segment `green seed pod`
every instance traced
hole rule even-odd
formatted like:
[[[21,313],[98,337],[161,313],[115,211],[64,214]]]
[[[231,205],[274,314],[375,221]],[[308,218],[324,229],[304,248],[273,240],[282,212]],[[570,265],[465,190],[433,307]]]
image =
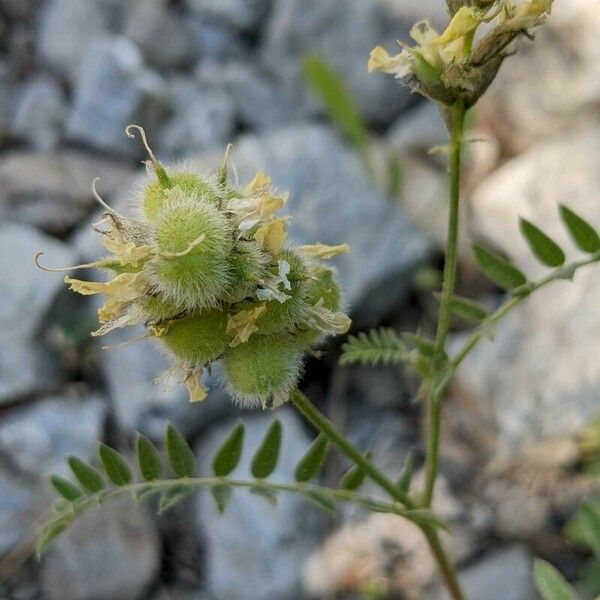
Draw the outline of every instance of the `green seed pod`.
[[[249,242],[238,242],[229,257],[230,287],[223,298],[228,302],[235,303],[240,302],[253,294],[257,287],[259,280],[264,277],[267,264],[269,260],[268,255],[261,251],[256,244]]]
[[[252,336],[247,342],[228,349],[224,356],[224,368],[226,380],[231,393],[241,405],[250,407],[259,404],[266,408],[276,407],[285,402],[289,394],[295,387],[301,372],[301,348],[290,336]]]
[[[171,202],[160,212],[156,223],[155,240],[155,256],[148,264],[151,278],[156,291],[175,304],[190,309],[215,305],[226,290],[230,281],[228,260],[233,244],[230,226],[227,219],[216,207],[187,198],[182,198]]]
[[[206,364],[218,358],[226,350],[229,340],[226,333],[227,321],[227,313],[219,309],[208,309],[210,310],[197,311],[187,316],[172,321],[164,334],[159,338],[176,358],[192,364]]]
[[[330,269],[323,268],[316,272],[304,285],[304,296],[305,300],[310,306],[314,306],[321,302],[323,307],[332,311],[337,311],[340,309],[342,296],[340,288],[335,277],[335,272]],[[324,341],[327,336],[317,329],[301,329],[296,336],[298,342],[306,348]]]
[[[290,250],[281,252],[277,257],[277,262],[284,261],[289,265],[289,272],[287,278],[289,289],[279,283],[279,289],[289,297],[284,302],[280,302],[277,298],[270,300],[266,303],[266,309],[262,316],[257,320],[258,333],[268,335],[294,330],[302,320],[306,312],[306,303],[303,297],[303,285],[308,273],[305,262],[297,254]]]
[[[142,210],[144,215],[148,220],[153,221],[158,217],[160,212],[164,207],[169,196],[170,190],[178,186],[185,197],[198,199],[211,204],[218,205],[220,198],[218,190],[215,183],[207,178],[202,178],[198,174],[187,171],[175,171],[173,172],[168,172],[168,176],[170,184],[169,188],[165,187],[161,181],[157,178],[147,185],[142,194]]]
[[[304,288],[305,298],[308,303],[313,306],[322,300],[323,306],[329,310],[336,311],[340,309],[341,299],[341,290],[336,280],[334,271],[330,269],[321,269],[314,274],[312,278],[307,281]]]
[[[138,303],[142,309],[147,315],[150,321],[160,321],[172,318],[184,311],[183,307],[180,306],[165,298],[160,295],[159,294],[146,296]]]

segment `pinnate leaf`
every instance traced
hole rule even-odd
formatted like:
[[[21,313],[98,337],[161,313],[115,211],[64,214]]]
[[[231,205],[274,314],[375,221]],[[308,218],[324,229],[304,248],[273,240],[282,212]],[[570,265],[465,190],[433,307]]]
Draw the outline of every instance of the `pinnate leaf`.
[[[543,264],[549,267],[558,267],[565,263],[565,255],[562,249],[549,237],[535,225],[525,219],[520,219],[520,230],[536,258]]]
[[[162,470],[162,466],[159,452],[151,441],[138,432],[135,442],[135,451],[139,470],[142,477],[145,481],[151,481],[159,478]]]
[[[513,265],[496,254],[481,246],[474,244],[472,246],[475,258],[483,273],[492,281],[501,287],[510,290],[518,287],[526,283],[526,278],[521,271]]]
[[[93,493],[100,491],[104,486],[100,473],[86,462],[74,456],[70,456],[68,459],[68,463],[79,484],[86,490]]]
[[[275,469],[279,457],[282,435],[282,428],[279,420],[275,420],[270,426],[254,456],[251,465],[251,472],[253,476],[258,479],[262,479],[268,477]]]
[[[215,455],[212,462],[213,473],[218,477],[224,477],[230,474],[235,468],[240,460],[243,444],[245,427],[240,422],[230,433],[221,446]]]
[[[295,470],[295,478],[297,482],[305,482],[310,480],[318,473],[322,466],[325,458],[328,441],[324,434],[320,434],[313,442],[303,457],[299,462]]]
[[[566,206],[560,204],[559,209],[561,218],[574,242],[579,249],[587,253],[595,253],[600,251],[600,237],[596,230],[585,220]]]
[[[121,455],[115,450],[104,444],[100,444],[98,449],[100,458],[108,479],[116,486],[121,486],[129,484],[132,480],[132,476],[131,471],[128,465]]]
[[[179,477],[193,477],[196,472],[196,462],[194,454],[192,450],[183,436],[170,422],[167,427],[165,443],[168,461],[173,473]]]

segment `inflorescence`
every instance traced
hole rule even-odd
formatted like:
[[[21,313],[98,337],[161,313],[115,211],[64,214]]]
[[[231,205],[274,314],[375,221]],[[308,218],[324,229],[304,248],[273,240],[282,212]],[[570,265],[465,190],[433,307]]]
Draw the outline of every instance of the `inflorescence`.
[[[88,281],[64,277],[71,290],[82,295],[105,294],[106,300],[98,310],[99,329],[91,334],[99,337],[117,328],[144,324],[147,337],[156,339],[175,361],[168,373],[187,386],[191,402],[205,399],[207,392],[200,379],[204,369],[222,360],[225,383],[236,400],[244,406],[276,407],[284,403],[297,384],[301,372],[303,354],[329,335],[346,333],[351,321],[341,310],[341,294],[334,270],[321,262],[349,249],[347,245],[331,246],[319,244],[286,248],[288,218],[275,215],[286,204],[287,194],[278,194],[272,187],[270,178],[260,170],[242,190],[227,181],[227,154],[218,174],[210,176],[181,165],[165,168],[151,152],[142,128],[130,125],[126,132],[131,138],[137,129],[150,156],[147,162],[148,179],[137,198],[139,209],[137,216],[124,216],[107,205],[94,190],[95,196],[106,211],[95,226],[109,255],[92,263],[58,270],[93,267],[113,276],[107,281]]]

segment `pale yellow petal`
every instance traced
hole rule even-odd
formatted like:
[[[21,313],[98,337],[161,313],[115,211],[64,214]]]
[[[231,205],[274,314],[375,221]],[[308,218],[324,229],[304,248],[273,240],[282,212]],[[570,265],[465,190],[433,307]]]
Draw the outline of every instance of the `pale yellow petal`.
[[[449,43],[465,36],[476,30],[481,21],[472,9],[471,9],[463,5],[457,12],[446,29],[436,41],[437,45],[441,45]]]
[[[151,250],[149,246],[144,245],[138,246],[131,242],[124,242],[113,237],[107,235],[103,237],[103,244],[105,248],[114,254],[116,259],[123,265],[130,265],[135,267],[149,259],[151,255]]]
[[[368,72],[380,71],[384,73],[396,75],[398,77],[403,77],[409,74],[411,70],[412,62],[410,56],[404,51],[392,57],[382,46],[378,46],[371,51],[368,62]]]
[[[227,334],[234,337],[229,346],[234,347],[246,342],[252,334],[258,330],[256,322],[261,315],[266,311],[266,304],[262,304],[252,309],[243,310],[229,317],[226,330]]]
[[[262,250],[266,251],[274,255],[278,254],[281,250],[287,237],[287,231],[285,225],[285,221],[282,217],[260,226],[255,233],[254,238]]]
[[[251,181],[246,186],[244,189],[244,195],[251,195],[266,190],[271,184],[271,179],[263,170],[259,170]]]
[[[201,384],[200,380],[202,373],[202,368],[197,368],[187,373],[184,382],[188,390],[189,396],[189,400],[191,403],[203,401],[208,396],[208,390],[205,386]]]
[[[334,246],[330,246],[325,244],[318,243],[316,244],[299,246],[295,249],[307,256],[324,260],[330,259],[335,256],[341,254],[345,254],[349,252],[350,248],[348,244],[342,244]]]

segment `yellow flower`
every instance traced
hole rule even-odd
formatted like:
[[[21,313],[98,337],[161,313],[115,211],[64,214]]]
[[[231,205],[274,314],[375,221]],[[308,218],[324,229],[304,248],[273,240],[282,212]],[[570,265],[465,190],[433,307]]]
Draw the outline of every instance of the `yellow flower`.
[[[132,242],[124,242],[108,235],[103,237],[103,244],[105,248],[114,254],[116,259],[124,266],[129,265],[134,267],[138,266],[150,258],[151,254],[151,248],[146,245],[137,246]]]
[[[279,218],[273,220],[258,227],[257,231],[254,235],[254,239],[262,250],[266,251],[273,255],[278,254],[281,250],[287,237],[287,232],[284,218]]]
[[[388,74],[392,74],[399,78],[409,75],[411,71],[412,63],[412,58],[404,50],[399,54],[392,56],[381,46],[377,46],[370,53],[368,64],[368,72],[380,71]]]
[[[191,403],[203,401],[207,397],[208,389],[201,384],[200,380],[203,370],[201,367],[197,367],[189,370],[184,377],[184,383],[188,390],[189,396],[189,400]]]
[[[261,304],[252,309],[242,310],[235,314],[229,317],[227,325],[226,334],[234,336],[230,344],[231,347],[235,347],[242,343],[246,342],[254,332],[258,330],[256,323],[260,316],[266,311],[266,304]]]
[[[437,38],[436,43],[442,45],[456,40],[470,34],[476,30],[482,21],[470,7],[462,6],[454,16],[445,31]]]
[[[351,320],[346,314],[329,310],[323,306],[323,299],[321,298],[317,304],[310,308],[310,313],[307,319],[307,323],[313,328],[317,329],[325,333],[340,335],[346,333],[349,329],[351,325]]]
[[[330,246],[325,244],[317,243],[317,244],[298,246],[296,249],[300,252],[309,257],[316,258],[323,260],[327,260],[339,254],[344,254],[349,252],[350,248],[348,244],[343,244],[334,246]]]

